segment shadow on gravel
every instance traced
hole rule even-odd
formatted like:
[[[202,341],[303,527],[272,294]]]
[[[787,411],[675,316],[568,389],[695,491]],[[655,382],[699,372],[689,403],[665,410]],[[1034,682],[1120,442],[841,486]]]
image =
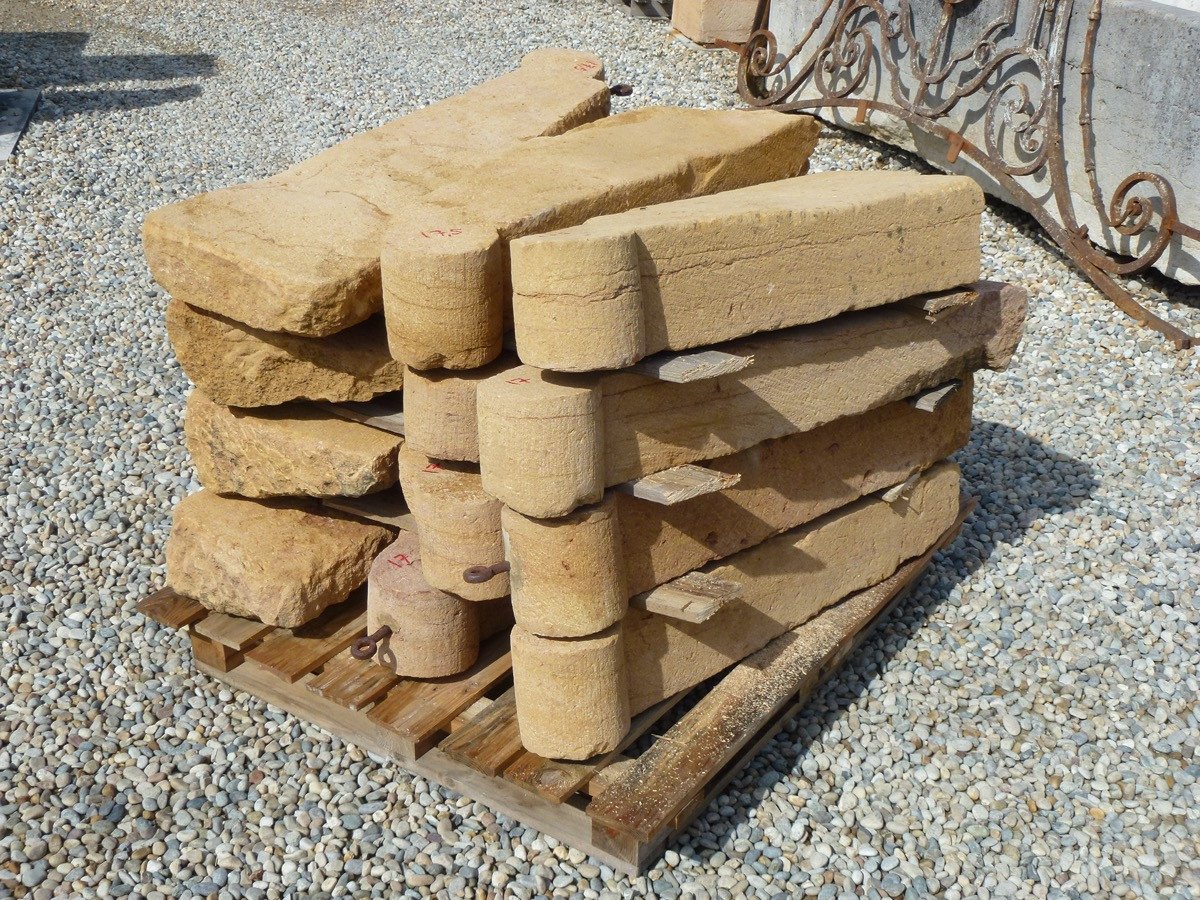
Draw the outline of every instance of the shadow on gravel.
[[[795,737],[771,740],[746,771],[731,783],[728,792],[766,798],[776,784],[798,774],[812,738],[826,732],[868,689],[871,682],[896,654],[900,653],[938,607],[947,602],[954,588],[984,565],[998,544],[1016,542],[1032,523],[1049,514],[1072,511],[1089,498],[1099,484],[1090,465],[1057,452],[1024,432],[999,423],[975,420],[970,443],[953,457],[963,469],[964,491],[978,498],[979,505],[952,546],[939,553],[906,598],[849,659],[842,669],[819,688],[795,720]],[[714,799],[708,813],[716,818],[707,833],[697,834],[695,825],[688,831],[698,848],[731,854],[735,828],[747,819],[748,806],[742,801],[729,802],[729,793]],[[821,819],[836,811],[817,802],[790,818]],[[723,818],[717,813],[722,804],[735,807],[735,814]],[[1012,639],[1002,631],[993,633],[1001,642]],[[760,829],[773,823],[758,821]],[[706,853],[696,857],[703,864]]]
[[[198,83],[157,88],[101,88],[73,90],[102,83],[132,81],[162,81],[209,76],[216,71],[216,57],[205,53],[179,54],[85,55],[83,51],[89,39],[89,33],[76,31],[0,31],[0,88],[41,88],[44,92],[42,109],[38,116],[54,115],[53,108],[57,107],[57,117],[63,117],[96,111],[113,111],[154,106],[198,97],[202,91]]]

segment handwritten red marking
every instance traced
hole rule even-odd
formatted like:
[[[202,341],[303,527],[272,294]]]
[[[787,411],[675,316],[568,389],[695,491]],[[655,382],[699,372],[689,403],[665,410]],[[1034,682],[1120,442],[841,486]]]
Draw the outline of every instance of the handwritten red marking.
[[[443,467],[439,464],[435,462],[431,462],[422,470],[425,472],[434,472],[441,471]]]
[[[530,379],[522,377],[517,377],[519,378],[508,379],[507,383],[516,385],[529,383]]]
[[[403,568],[412,565],[412,560],[404,554],[399,554],[387,560],[389,564],[397,568]]]
[[[452,237],[457,236],[463,233],[462,228],[452,228],[447,230],[437,229],[433,229],[429,231],[423,231],[419,232],[422,237],[428,239],[434,237]]]
[[[576,64],[573,68],[579,71],[588,71],[596,69],[598,67],[598,63],[587,61],[582,61]]]

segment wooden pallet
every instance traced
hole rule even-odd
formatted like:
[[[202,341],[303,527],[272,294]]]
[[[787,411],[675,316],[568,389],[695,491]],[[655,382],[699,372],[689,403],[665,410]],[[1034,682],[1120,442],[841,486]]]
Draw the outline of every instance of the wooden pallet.
[[[241,689],[418,774],[550,835],[629,875],[641,874],[655,862],[671,840],[707,806],[845,660],[923,572],[933,555],[952,540],[975,503],[964,501],[957,521],[926,554],[905,564],[891,578],[836,605],[723,673],[698,700],[691,691],[666,700],[636,717],[623,745],[613,752],[583,763],[547,760],[523,750],[515,716],[507,633],[485,642],[478,661],[466,674],[431,680],[400,678],[372,662],[355,660],[346,649],[366,629],[365,595],[361,592],[302,629],[288,630],[208,611],[198,603],[164,588],[141,602],[140,611],[166,627],[188,630],[199,670],[235,688]],[[674,725],[654,729],[673,710]]]

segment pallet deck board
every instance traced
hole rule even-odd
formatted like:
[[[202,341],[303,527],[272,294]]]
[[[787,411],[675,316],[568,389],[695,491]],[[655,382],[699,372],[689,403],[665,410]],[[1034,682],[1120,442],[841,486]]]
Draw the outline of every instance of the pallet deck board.
[[[630,732],[615,751],[581,763],[542,759],[521,748],[513,700],[507,633],[485,641],[478,662],[464,674],[431,680],[402,678],[374,662],[356,660],[344,649],[328,651],[345,638],[361,609],[351,602],[328,613],[316,631],[268,629],[258,644],[221,619],[205,630],[235,642],[226,645],[196,629],[211,613],[169,590],[146,597],[139,607],[154,620],[188,630],[199,671],[276,706],[395,763],[406,770],[480,802],[628,874],[640,875],[803,706],[813,689],[836,669],[924,570],[934,552],[953,538],[970,507],[965,504],[958,523],[926,554],[908,563],[889,579],[830,608],[801,629],[820,623],[825,642],[794,653],[806,664],[784,667],[779,641],[797,641],[795,630],[718,677],[706,692],[682,692],[635,717]],[[663,735],[654,726],[675,708],[682,715]],[[782,665],[786,670],[773,686],[761,682]],[[289,646],[296,648],[294,666],[283,662]]]
[[[245,654],[248,662],[261,666],[284,680],[295,682],[346,648],[358,637],[366,633],[367,616],[364,596],[358,603],[353,599],[330,609],[316,620],[298,629],[277,629],[265,637],[262,642]]]
[[[258,643],[261,639],[274,630],[275,626],[265,624],[257,620],[239,617],[217,612],[210,612],[206,617],[195,624],[194,629],[197,634],[238,651],[244,651]]]

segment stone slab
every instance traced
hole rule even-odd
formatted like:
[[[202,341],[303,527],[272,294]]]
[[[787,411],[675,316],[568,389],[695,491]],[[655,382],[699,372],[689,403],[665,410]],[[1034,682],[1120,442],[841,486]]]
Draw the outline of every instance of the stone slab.
[[[391,487],[397,480],[397,454],[404,438],[343,419],[306,402],[254,409],[243,409],[219,405],[197,389],[189,398],[185,420],[186,442],[202,486],[216,492],[254,498],[298,496],[327,497],[358,497]]]
[[[608,95],[599,58],[587,52],[545,49],[527,55],[517,70],[345,141],[273,177],[212,192],[166,206],[147,215],[144,230],[145,253],[156,280],[177,299],[264,330],[319,336],[339,331],[381,311],[379,247],[388,220],[447,179],[528,138],[559,133],[608,113]]]
[[[635,715],[662,699],[698,683],[762,647],[783,632],[801,624],[853,592],[867,588],[889,576],[902,563],[925,552],[953,524],[959,510],[959,470],[953,463],[943,463],[928,471],[906,503],[890,504],[875,498],[866,498],[798,529],[783,534],[703,570],[714,576],[742,584],[743,594],[699,625],[631,608],[623,623],[630,713]]]
[[[1021,288],[983,281],[935,316],[908,302],[731,343],[729,351],[756,357],[755,365],[742,372],[692,384],[670,384],[629,373],[557,374],[525,366],[482,381],[478,393],[480,460],[484,489],[509,507],[532,517],[562,516],[581,505],[599,501],[606,487],[671,467],[736,452],[766,440],[800,432],[898,400],[981,367],[1001,368],[1009,362],[1022,334],[1027,299]]]
[[[698,44],[712,45],[719,41],[735,44],[745,43],[752,32],[759,0],[672,0],[671,11],[672,28]]]
[[[293,628],[315,619],[328,607],[342,601],[365,582],[375,554],[392,538],[391,530],[330,511],[308,501],[261,501],[224,497],[206,490],[183,499],[176,507],[166,549],[167,585],[217,612],[257,619],[269,625]]]
[[[523,237],[510,243],[514,327],[518,354],[525,364],[561,372],[624,368],[660,351],[686,349],[831,318],[844,312],[884,305],[907,297],[950,289],[979,280],[981,259],[979,231],[984,192],[969,178],[924,175],[913,172],[868,171],[823,173],[601,216],[570,228]]]
[[[501,353],[504,322],[512,303],[505,256],[507,242],[525,235],[576,225],[594,216],[791,177],[803,172],[818,133],[814,122],[806,117],[748,111],[646,108],[594,122],[557,137],[531,140],[494,158],[428,195],[426,200],[390,225],[381,259],[385,310],[392,353],[412,368],[472,369],[495,359]]]
[[[229,406],[248,408],[279,405],[296,399],[323,400],[335,402],[367,400],[379,394],[402,389],[404,368],[388,354],[383,321],[378,317],[326,338],[311,338],[250,328],[237,322],[172,300],[167,307],[166,319],[168,335],[179,362],[190,379],[214,401]]]

